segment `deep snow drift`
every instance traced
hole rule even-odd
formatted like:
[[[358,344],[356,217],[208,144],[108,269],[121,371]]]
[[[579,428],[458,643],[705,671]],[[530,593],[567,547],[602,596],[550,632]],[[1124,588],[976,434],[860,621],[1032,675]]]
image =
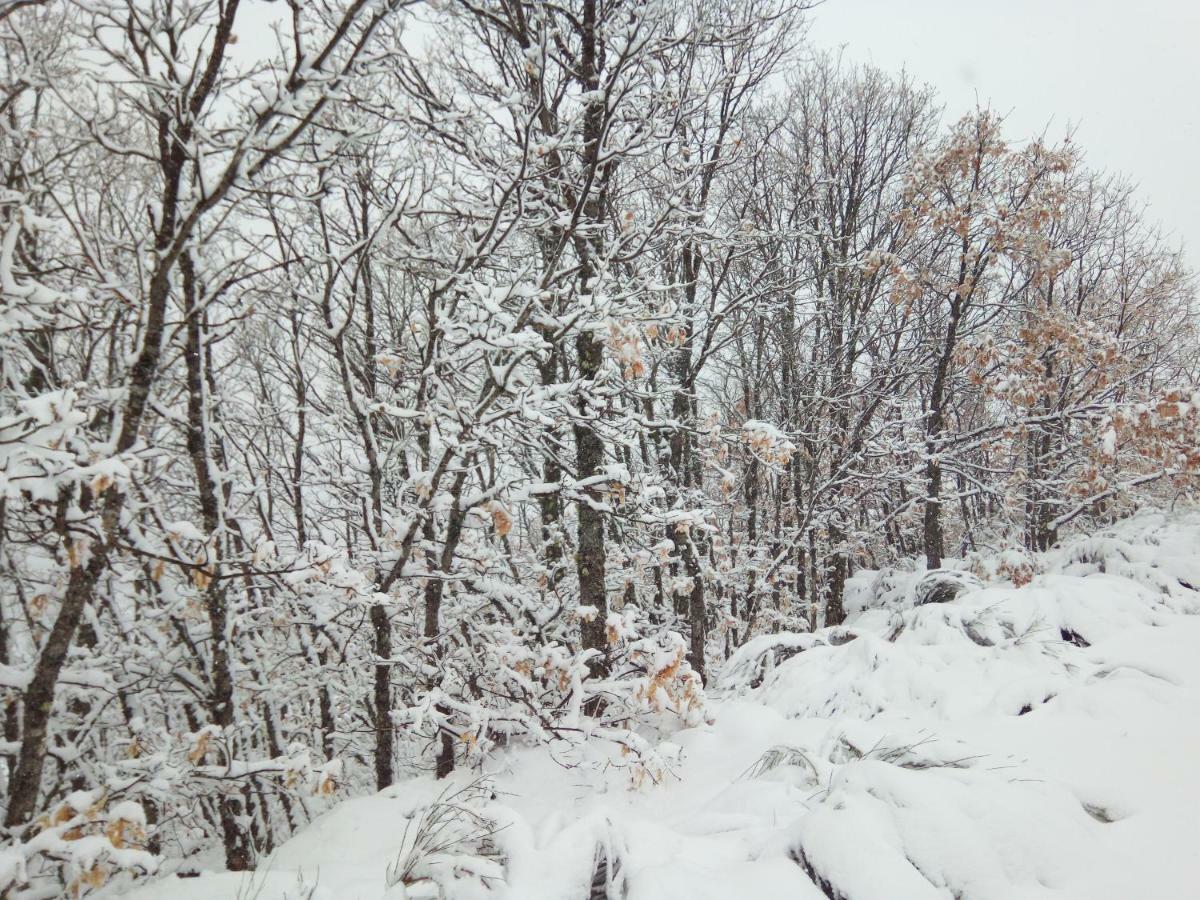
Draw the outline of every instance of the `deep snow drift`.
[[[935,580],[920,573],[860,573],[851,584],[852,617],[843,629],[756,638],[732,657],[710,689],[711,724],[662,736],[660,751],[670,770],[643,777],[593,749],[519,750],[492,761],[486,781],[416,779],[377,795],[343,802],[281,848],[258,873],[160,879],[130,893],[137,900],[486,898],[516,900],[692,900],[845,898],[849,900],[1130,900],[1136,898],[1195,900],[1200,887],[1200,592],[1200,518],[1141,515],[1104,534],[1076,541],[1036,559],[1033,582],[1019,588],[984,571],[955,578],[948,602],[915,605]]]

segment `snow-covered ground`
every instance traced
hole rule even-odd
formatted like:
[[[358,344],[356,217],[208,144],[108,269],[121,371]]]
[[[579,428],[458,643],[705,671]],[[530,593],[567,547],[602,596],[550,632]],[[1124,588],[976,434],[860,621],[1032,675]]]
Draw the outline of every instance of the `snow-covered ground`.
[[[562,900],[608,897],[630,900],[819,900],[1050,900],[1196,900],[1200,890],[1200,592],[1200,518],[1142,515],[1113,530],[1036,558],[1033,582],[1019,588],[991,577],[957,579],[962,591],[948,602],[914,605],[929,590],[920,573],[860,574],[851,584],[852,619],[841,629],[757,638],[733,656],[710,691],[710,724],[664,736],[659,751],[670,770],[645,776],[596,750],[518,750],[494,761],[484,782],[413,780],[374,796],[345,801],[285,845],[255,875],[215,874],[150,882],[128,895],[139,900],[319,900],[427,897]],[[446,821],[437,797],[474,815]],[[411,886],[386,886],[403,869]],[[421,875],[434,875],[451,888],[443,890]]]

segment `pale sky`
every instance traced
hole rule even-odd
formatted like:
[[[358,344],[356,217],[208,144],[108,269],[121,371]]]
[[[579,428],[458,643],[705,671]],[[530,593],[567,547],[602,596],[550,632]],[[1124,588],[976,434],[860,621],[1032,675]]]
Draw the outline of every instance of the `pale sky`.
[[[905,68],[918,80],[936,87],[951,120],[970,110],[978,100],[1007,115],[1013,138],[1028,137],[1049,127],[1048,137],[1060,138],[1070,124],[1076,126],[1075,138],[1092,166],[1130,175],[1149,207],[1149,216],[1185,242],[1190,266],[1200,269],[1200,0],[827,0],[810,14],[812,44],[828,48],[844,47],[845,58],[891,71]]]

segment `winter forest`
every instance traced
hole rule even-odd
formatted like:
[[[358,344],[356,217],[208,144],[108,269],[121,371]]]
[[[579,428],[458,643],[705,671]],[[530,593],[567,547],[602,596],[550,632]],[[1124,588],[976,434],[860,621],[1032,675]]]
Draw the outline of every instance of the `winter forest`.
[[[1186,898],[1200,874],[1194,843],[1200,782],[1187,783],[1200,737],[1200,518],[1189,507],[1200,477],[1200,306],[1177,239],[1162,231],[1128,178],[1095,168],[1065,128],[1029,138],[986,105],[958,120],[915,78],[854,63],[808,40],[808,0],[7,0],[0,17],[0,897],[532,900]]]

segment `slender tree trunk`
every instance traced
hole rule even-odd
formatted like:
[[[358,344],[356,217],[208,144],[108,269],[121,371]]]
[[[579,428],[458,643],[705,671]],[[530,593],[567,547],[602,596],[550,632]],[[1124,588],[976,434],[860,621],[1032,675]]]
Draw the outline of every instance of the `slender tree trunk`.
[[[36,811],[47,747],[48,728],[53,706],[57,681],[85,607],[105,566],[105,557],[97,552],[86,566],[72,569],[59,613],[40,653],[30,683],[24,694],[20,750],[11,782],[5,825],[11,828],[28,823]]]
[[[542,463],[543,484],[554,487],[536,495],[539,508],[543,559],[547,568],[547,587],[552,590],[561,576],[563,551],[562,540],[562,506],[560,488],[562,469],[556,456],[557,445],[553,433],[545,445]],[[545,362],[539,366],[540,384],[545,388],[557,383],[561,355],[559,347],[553,346]]]
[[[589,664],[595,675],[604,675],[608,668],[608,652],[606,630],[608,607],[605,583],[606,559],[603,513],[584,499],[578,503],[577,546],[577,569],[580,607],[592,607],[594,614],[585,619],[581,626],[582,648],[600,652]],[[603,442],[592,426],[580,422],[574,426],[577,474],[580,480],[593,478],[603,472],[604,452]],[[594,379],[600,370],[603,345],[586,333],[581,335],[576,343],[582,379]],[[586,399],[581,405],[581,415],[586,415]]]
[[[597,652],[588,665],[595,676],[607,674],[609,666],[606,626],[608,606],[605,582],[606,560],[603,513],[584,500],[578,504],[578,526],[577,569],[581,606],[593,608],[595,614],[582,621],[581,642],[584,649]],[[583,121],[584,169],[597,179],[601,176],[599,156],[605,102],[599,91],[597,32],[597,0],[584,0],[581,21],[581,48],[579,70],[581,86],[588,96]],[[580,480],[592,479],[603,473],[604,444],[597,430],[586,422],[590,414],[585,396],[580,402],[580,420],[574,426],[577,475]],[[583,331],[576,339],[579,373],[584,384],[592,384],[601,372],[604,346],[590,331]],[[577,235],[576,246],[580,254],[579,289],[582,297],[593,293],[599,251],[598,236],[590,230],[587,235]],[[597,186],[593,185],[590,196],[584,201],[583,224],[599,228],[602,224],[603,210]]]
[[[942,472],[939,454],[941,449],[939,440],[945,427],[945,409],[949,369],[957,341],[958,328],[964,302],[962,297],[956,293],[951,297],[949,318],[940,354],[937,359],[927,415],[925,450],[925,484],[926,492],[924,510],[923,549],[926,556],[927,569],[941,568],[944,553],[944,537],[942,519]],[[960,267],[960,284],[967,280],[966,262],[969,246],[964,242]]]
[[[466,478],[467,466],[463,466],[450,491],[452,505],[442,546],[437,573],[427,581],[424,594],[424,636],[431,645],[441,632],[440,612],[446,578],[451,572],[453,563],[461,537],[467,511],[461,505],[461,496]],[[444,728],[439,737],[439,748],[435,772],[438,779],[444,778],[452,773],[455,763],[455,736]],[[448,710],[438,709],[444,713]]]
[[[829,528],[830,553],[826,561],[825,572],[826,585],[825,626],[840,625],[845,621],[844,590],[847,573],[847,558],[842,547],[846,535],[838,525],[831,524]]]
[[[205,388],[205,311],[199,296],[191,254],[185,251],[179,258],[184,290],[188,306],[184,354],[188,391],[186,444],[195,475],[203,527],[208,540],[203,566],[194,575],[195,584],[203,590],[210,629],[210,664],[212,680],[210,706],[212,723],[221,728],[224,748],[231,756],[235,754],[239,741],[236,733],[234,687],[229,648],[229,627],[226,581],[221,570],[221,549],[225,540],[220,500],[213,465],[214,440],[209,427],[209,411]],[[243,800],[235,791],[227,791],[220,798],[219,811],[227,868],[231,871],[244,871],[252,865],[251,837],[241,824],[245,811]]]
[[[690,398],[691,386],[691,350],[686,344],[675,353],[675,364],[677,384],[672,396],[672,414],[677,426],[671,434],[670,447],[674,500],[688,502],[693,484],[693,444],[691,430],[694,424],[694,408]],[[690,584],[685,608],[689,629],[689,645],[688,660],[691,667],[703,680],[705,676],[705,650],[707,642],[707,610],[704,584],[695,537],[689,528],[673,527],[669,535]]]

